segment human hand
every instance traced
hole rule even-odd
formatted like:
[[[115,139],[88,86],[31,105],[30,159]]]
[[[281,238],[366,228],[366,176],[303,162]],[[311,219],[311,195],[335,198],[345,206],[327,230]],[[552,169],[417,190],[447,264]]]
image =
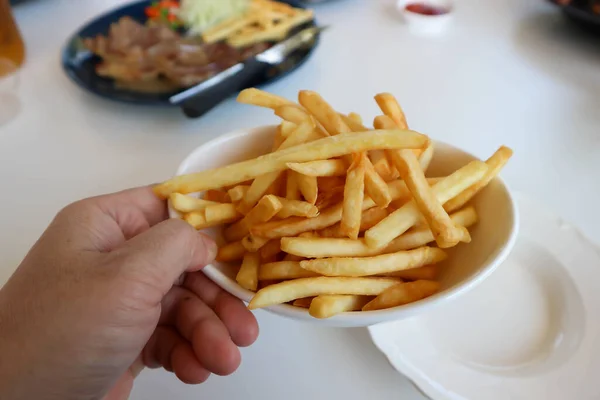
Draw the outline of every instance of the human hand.
[[[174,372],[184,383],[202,383],[212,373],[223,375],[231,374],[240,364],[239,346],[249,346],[258,336],[258,323],[241,301],[223,291],[198,271],[217,254],[214,242],[182,221],[167,218],[165,203],[154,196],[150,188],[138,188],[114,194],[83,200],[68,206],[59,213],[0,292],[0,399],[102,399],[119,400],[128,398],[135,376],[143,366],[161,367]]]

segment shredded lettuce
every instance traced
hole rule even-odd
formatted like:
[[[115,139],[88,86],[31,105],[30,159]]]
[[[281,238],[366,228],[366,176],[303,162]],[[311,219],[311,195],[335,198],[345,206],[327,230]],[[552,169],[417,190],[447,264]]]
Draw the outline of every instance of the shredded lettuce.
[[[247,9],[249,5],[249,0],[181,0],[179,13],[179,17],[184,23],[191,34],[199,34],[205,30],[225,19],[243,14]]]

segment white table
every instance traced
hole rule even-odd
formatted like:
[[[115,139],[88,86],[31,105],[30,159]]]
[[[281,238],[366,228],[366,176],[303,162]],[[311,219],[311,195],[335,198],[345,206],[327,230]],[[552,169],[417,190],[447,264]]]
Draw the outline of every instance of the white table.
[[[503,175],[512,187],[536,197],[581,227],[595,241],[600,243],[600,213],[596,212],[600,191],[597,174],[600,169],[600,101],[598,79],[600,57],[597,42],[568,27],[552,7],[541,0],[508,0],[504,1],[458,0],[454,23],[442,38],[426,39],[410,35],[394,13],[392,3],[375,0],[345,0],[317,6],[318,20],[331,26],[311,61],[291,76],[268,87],[271,91],[291,98],[303,88],[315,89],[342,111],[360,111],[369,121],[377,112],[372,96],[381,91],[391,91],[401,100],[413,128],[487,158],[500,143],[513,147],[516,154]],[[15,12],[28,46],[28,61],[22,71],[19,94],[23,107],[19,117],[0,129],[0,180],[3,184],[0,220],[0,283],[4,282],[59,208],[78,198],[166,179],[190,150],[219,134],[235,129],[274,122],[270,113],[228,101],[201,119],[188,121],[176,110],[141,107],[112,103],[83,92],[68,80],[60,68],[59,53],[65,40],[82,22],[124,1],[120,0],[37,0],[18,6]],[[155,371],[143,373],[133,393],[132,399],[307,399],[424,398],[393,370],[371,344],[365,329],[319,329],[258,312],[262,334],[255,346],[243,351],[244,360],[239,372],[228,378],[213,377],[204,386],[186,387],[169,374]]]

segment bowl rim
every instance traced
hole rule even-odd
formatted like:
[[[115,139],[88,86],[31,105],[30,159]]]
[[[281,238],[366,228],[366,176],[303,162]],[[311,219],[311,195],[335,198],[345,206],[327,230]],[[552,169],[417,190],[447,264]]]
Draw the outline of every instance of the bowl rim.
[[[519,231],[520,219],[517,205],[513,194],[508,185],[499,175],[493,178],[498,181],[507,193],[512,217],[512,222],[508,239],[497,251],[496,256],[484,263],[478,272],[461,283],[421,300],[409,304],[381,310],[353,312],[345,312],[326,319],[318,319],[310,316],[307,309],[301,308],[286,304],[281,304],[263,308],[266,310],[289,318],[330,325],[349,326],[366,326],[381,322],[401,319],[423,311],[439,303],[443,300],[450,300],[472,289],[494,272],[496,268],[504,262],[515,245]],[[202,144],[190,152],[179,165],[176,171],[175,176],[184,174],[189,163],[205,152],[207,148],[212,148],[244,136],[256,135],[268,129],[274,130],[278,125],[262,125],[251,128],[239,129],[219,136]],[[208,264],[202,270],[205,275],[224,290],[247,303],[255,293],[241,287],[212,264]],[[450,147],[478,160],[479,158],[467,151],[442,141],[437,140],[433,141]],[[178,213],[172,208],[169,201],[168,208],[170,218],[177,217]]]

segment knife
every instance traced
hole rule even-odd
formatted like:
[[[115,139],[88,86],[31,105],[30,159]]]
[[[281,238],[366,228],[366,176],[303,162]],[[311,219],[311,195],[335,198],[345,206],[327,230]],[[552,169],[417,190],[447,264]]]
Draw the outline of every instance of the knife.
[[[320,27],[314,26],[303,30],[248,60],[239,63],[204,81],[169,98],[170,104],[181,106],[185,114],[189,117],[199,117],[219,104],[233,94],[251,86],[261,75],[266,73],[268,69],[281,64],[293,52],[311,43],[328,26]]]

